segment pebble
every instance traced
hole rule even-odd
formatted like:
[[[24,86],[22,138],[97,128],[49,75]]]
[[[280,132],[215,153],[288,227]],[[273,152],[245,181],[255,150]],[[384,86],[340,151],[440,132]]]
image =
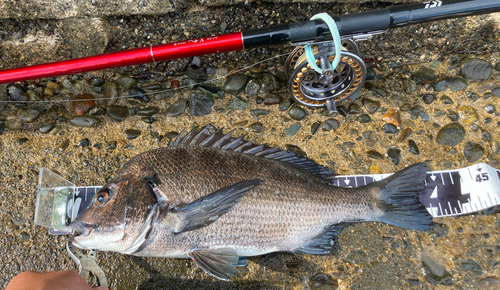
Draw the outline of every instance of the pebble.
[[[287,100],[283,102],[279,105],[279,108],[278,106],[279,111],[283,111],[287,110],[290,106],[291,105],[291,101],[289,100]]]
[[[71,81],[65,78],[61,81],[61,83],[62,87],[66,90],[70,92],[74,92],[75,90],[75,88],[71,82]]]
[[[58,147],[59,151],[61,151],[61,152],[65,150],[69,147],[70,142],[69,139],[65,139]]]
[[[495,276],[490,276],[480,279],[478,282],[479,289],[491,290],[495,290],[500,289],[500,278],[494,277]]]
[[[254,97],[258,95],[260,89],[260,85],[254,80],[250,80],[246,86],[246,87],[245,91],[248,96]]]
[[[466,58],[461,65],[461,75],[466,79],[472,81],[484,80],[488,79],[492,72],[492,68],[489,62],[479,59],[470,58]]]
[[[130,114],[128,108],[129,107],[124,106],[110,105],[112,106],[108,106],[108,116],[114,120],[120,122],[124,121]]]
[[[112,103],[116,102],[116,98],[118,97],[118,87],[116,83],[114,82],[108,81],[107,83],[106,81],[102,87],[103,98],[105,99],[109,99],[109,102]]]
[[[322,124],[322,130],[325,131],[329,131],[333,130],[336,131],[339,127],[340,126],[339,122],[335,119],[326,119]]]
[[[484,130],[482,130],[481,133],[481,139],[484,141],[490,141],[492,140],[492,136],[491,135],[488,131]]]
[[[212,111],[212,107],[214,104],[214,100],[210,97],[204,94],[202,94],[192,91],[190,97],[190,111],[192,116],[201,116],[210,114]]]
[[[55,124],[48,124],[46,125],[45,125],[39,128],[39,131],[42,133],[46,134],[53,130],[55,128]]]
[[[356,250],[350,252],[345,259],[349,263],[357,265],[366,263],[368,260],[368,255],[362,250]]]
[[[413,287],[417,287],[420,286],[420,280],[417,278],[408,278],[406,279],[406,283],[407,283]]]
[[[95,86],[100,87],[104,85],[104,80],[102,78],[98,77],[97,77],[93,79],[91,84],[93,85],[91,86]]]
[[[32,109],[25,107],[19,107],[16,113],[17,117],[23,121],[23,122],[30,123],[34,122],[39,116],[40,114],[38,110]]]
[[[453,111],[450,110],[447,115],[447,116],[451,121],[456,122],[459,118],[459,114],[457,112]]]
[[[232,102],[228,105],[228,109],[241,110],[246,110],[248,105],[246,101],[238,97],[235,97]]]
[[[316,133],[318,129],[321,124],[321,122],[317,121],[315,122],[311,125],[311,135],[317,134]]]
[[[359,105],[355,103],[351,103],[348,108],[347,110],[347,114],[356,115],[354,114],[359,114],[363,113],[363,112]]]
[[[117,141],[111,141],[107,143],[105,149],[106,150],[111,150],[116,149],[117,145]]]
[[[306,152],[301,149],[301,148],[295,145],[290,144],[286,144],[285,146],[285,150],[291,152],[295,153],[294,154],[303,156],[307,157],[307,156]]]
[[[500,87],[499,87],[497,88],[496,88],[491,91],[492,95],[499,97],[500,97]]]
[[[130,140],[134,139],[140,136],[141,135],[141,131],[139,130],[131,129],[127,129],[126,131],[125,129],[126,138]]]
[[[432,104],[434,101],[436,97],[434,96],[436,95],[430,94],[425,94],[422,98],[425,104]]]
[[[59,85],[55,82],[49,81],[46,86],[48,88],[54,91],[54,92],[59,91],[61,90],[61,86]]]
[[[375,113],[380,107],[381,106],[380,102],[367,98],[363,98],[362,101],[362,103],[366,110],[371,114]]]
[[[203,68],[199,68],[197,69],[192,66],[188,66],[185,72],[186,75],[192,79],[197,82],[203,82],[207,80],[208,79],[208,75],[205,72]]]
[[[365,114],[360,114],[357,119],[360,123],[368,123],[372,121],[369,115]]]
[[[434,86],[434,89],[439,92],[444,91],[449,88],[452,91],[456,92],[465,90],[467,87],[467,81],[460,77],[447,77],[442,81],[438,83]]]
[[[9,97],[7,93],[7,88],[4,86],[0,86],[0,107],[0,112],[3,111],[6,105],[6,103],[1,102],[2,101],[8,101],[9,99]]]
[[[158,113],[159,111],[160,110],[156,107],[152,106],[144,108],[142,108],[137,110],[136,114],[139,116],[152,116]]]
[[[492,114],[496,112],[496,109],[494,105],[490,104],[486,105],[484,109],[485,109],[487,113]]]
[[[478,100],[479,100],[480,96],[477,94],[469,91],[468,90],[465,94],[466,97],[469,101],[474,102]]]
[[[179,99],[176,101],[166,109],[166,116],[169,117],[173,117],[178,116],[184,113],[186,109],[187,105],[187,101],[182,99]]]
[[[250,131],[257,133],[258,133],[262,132],[264,128],[262,123],[260,122],[254,122],[256,123],[252,123],[249,127]]]
[[[469,141],[464,148],[464,156],[467,161],[472,163],[478,161],[482,157],[484,153],[484,148],[479,144],[470,142]]]
[[[234,74],[229,76],[228,76],[225,83],[223,87],[223,90],[227,93],[236,96],[242,92],[247,82],[247,76],[242,74]]]
[[[267,93],[265,98],[264,100],[264,104],[267,105],[272,105],[279,104],[280,102],[280,100],[279,96],[273,93]]]
[[[302,123],[298,122],[296,123],[290,127],[286,129],[285,130],[286,135],[288,135],[290,137],[294,136],[300,129],[301,128],[301,124]]]
[[[479,275],[479,276],[483,274],[482,268],[481,267],[478,263],[471,259],[469,259],[467,260],[462,262],[461,265],[461,270],[464,271],[469,271],[475,274],[475,275]]]
[[[215,99],[224,99],[225,97],[225,92],[217,87],[217,86],[209,84],[199,85],[198,89],[200,92],[208,95]]]
[[[264,101],[264,99],[260,97],[257,97],[255,100],[256,104],[262,104]]]
[[[25,241],[29,241],[31,237],[30,236],[29,234],[23,231],[23,232],[20,233],[21,239],[21,240]]]
[[[436,261],[431,257],[425,254],[422,257],[422,262],[424,266],[426,274],[425,277],[428,282],[432,285],[437,285],[439,284],[449,286],[453,285],[452,275],[446,271],[446,267]]]
[[[479,116],[475,108],[468,106],[463,106],[463,105],[458,108],[458,112],[460,116],[460,117],[464,123],[469,125],[479,120]]]
[[[149,97],[147,95],[146,91],[138,87],[132,87],[129,91],[128,96],[135,99],[139,100],[142,102],[146,103],[150,101]]]
[[[11,220],[14,224],[14,225],[19,227],[24,225],[27,224],[27,220],[22,216],[19,214],[12,214],[11,219]]]
[[[410,134],[412,133],[412,129],[410,128],[406,128],[399,132],[401,133],[399,134],[397,142],[399,143],[402,142],[407,139]]]
[[[338,289],[339,285],[338,280],[333,278],[331,275],[323,273],[318,273],[310,277],[308,285],[310,290],[333,290]]]
[[[39,101],[41,99],[38,93],[33,90],[28,90],[27,93],[29,102],[30,101]]]
[[[269,114],[270,112],[269,110],[263,109],[254,109],[250,111],[250,115],[253,117],[258,118],[260,116],[264,116]]]
[[[382,168],[379,166],[375,164],[372,164],[370,167],[370,174],[382,174],[383,172]]]
[[[24,102],[28,101],[28,95],[24,92],[24,88],[20,85],[16,84],[12,84],[6,87],[11,101]]]
[[[380,160],[384,159],[384,155],[375,150],[370,150],[366,152],[367,157],[373,158],[379,160]]]
[[[92,127],[100,123],[100,121],[97,117],[89,116],[73,116],[70,120],[70,124],[77,127]]]
[[[83,93],[76,96],[75,96],[73,104],[73,111],[74,115],[81,116],[87,114],[90,110],[96,106],[96,103],[92,94],[87,93]]]
[[[452,99],[448,96],[446,95],[442,95],[440,98],[441,101],[445,104],[452,104],[454,103]]]
[[[412,107],[410,111],[410,115],[411,119],[416,120],[417,120],[420,115],[421,117],[420,113],[424,112],[424,108],[423,107],[419,105],[416,105]]]
[[[147,117],[142,117],[141,120],[142,121],[148,124],[151,124],[155,122],[156,120],[156,119],[150,116],[145,116]]]
[[[451,146],[451,147],[455,146],[460,143],[463,139],[465,135],[465,131],[464,129],[460,124],[456,123],[450,123],[441,128],[438,133],[436,139],[436,143],[439,145]]]
[[[402,84],[402,88],[406,93],[410,93],[416,90],[417,89],[416,82],[414,80],[408,79],[403,79]]]
[[[128,91],[129,90],[137,84],[137,81],[133,78],[126,76],[121,76],[116,80],[116,84],[124,91]]]
[[[22,145],[23,144],[29,140],[28,138],[19,138],[17,141],[18,145]]]
[[[292,106],[288,112],[289,115],[292,119],[300,121],[301,120],[305,117],[307,113],[306,112],[303,108],[297,106]]]
[[[274,75],[267,74],[263,77],[262,81],[261,86],[259,90],[259,94],[264,94],[274,90],[278,90],[280,87],[279,83],[277,79]]]
[[[399,165],[401,158],[401,150],[396,148],[389,148],[386,154],[388,159],[394,163],[395,165]]]
[[[412,79],[418,84],[431,84],[435,81],[436,75],[434,70],[430,68],[426,67],[423,67],[420,69],[412,75]]]
[[[83,147],[90,147],[91,145],[90,141],[86,138],[81,140],[80,141],[78,144],[78,146]]]
[[[397,128],[394,124],[388,123],[384,125],[381,129],[384,133],[386,133],[393,134],[397,132]]]
[[[419,150],[415,142],[415,141],[410,139],[409,141],[408,139],[409,152],[413,154],[418,155],[420,154]]]
[[[382,119],[388,123],[390,123],[396,126],[396,127],[400,127],[401,123],[401,119],[400,114],[399,112],[393,109],[389,109],[383,116]]]
[[[171,88],[178,89],[180,86],[180,82],[177,80],[171,80]]]
[[[49,97],[53,97],[54,95],[54,94],[53,90],[47,87],[47,89],[46,87],[43,91],[43,95]]]

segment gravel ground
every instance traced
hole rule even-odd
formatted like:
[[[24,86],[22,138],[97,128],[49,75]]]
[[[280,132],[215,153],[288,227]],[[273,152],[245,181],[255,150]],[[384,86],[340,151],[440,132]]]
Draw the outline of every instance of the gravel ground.
[[[359,44],[365,60],[377,73],[376,78],[363,86],[358,99],[341,103],[346,113],[334,118],[325,115],[324,110],[290,105],[282,70],[286,56],[273,58],[241,72],[244,76],[223,78],[203,88],[165,90],[226,74],[271,57],[289,52],[293,47],[274,47],[122,68],[0,86],[0,100],[73,100],[90,93],[96,102],[0,104],[0,219],[2,226],[0,233],[0,286],[5,286],[11,278],[22,271],[76,269],[65,249],[66,236],[50,236],[46,229],[33,224],[38,169],[47,167],[78,185],[102,185],[136,154],[168,144],[170,138],[183,129],[210,124],[225,128],[283,149],[295,150],[341,174],[390,173],[416,162],[427,162],[431,171],[459,168],[482,162],[500,168],[499,142],[500,122],[500,54],[499,48],[500,14],[491,14],[443,21],[397,29]],[[98,253],[98,260],[114,289],[398,289],[500,289],[500,221],[498,211],[491,211],[455,218],[439,218],[435,229],[423,233],[375,223],[360,223],[345,228],[340,234],[336,248],[330,255],[312,256],[278,253],[249,259],[249,266],[241,270],[235,282],[220,282],[210,277],[188,260],[131,257],[114,253]],[[108,52],[282,23],[306,20],[316,13],[329,11],[333,14],[352,13],[391,5],[384,2],[358,4],[273,4],[256,2],[249,5],[206,7],[191,3],[184,9],[157,16],[113,16],[99,19],[97,28],[79,36],[68,34],[78,21],[0,19],[0,36],[2,40],[1,69],[90,54],[90,49]],[[241,82],[242,91],[235,97],[229,87]],[[93,127],[81,127],[83,117],[85,122],[97,122]],[[130,95],[137,98],[116,98]]]

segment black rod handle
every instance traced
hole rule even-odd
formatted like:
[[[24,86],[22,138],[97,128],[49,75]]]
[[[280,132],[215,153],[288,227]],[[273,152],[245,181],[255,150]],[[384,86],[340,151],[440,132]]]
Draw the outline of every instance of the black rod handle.
[[[398,5],[384,9],[338,16],[333,17],[336,22],[338,28],[341,36],[345,36],[359,34],[363,34],[420,23],[496,12],[500,12],[500,0],[436,0],[416,4],[406,5]],[[321,21],[315,20],[274,26],[242,32],[244,49],[255,47],[291,43],[297,43],[309,41],[318,41],[332,39],[328,27]]]

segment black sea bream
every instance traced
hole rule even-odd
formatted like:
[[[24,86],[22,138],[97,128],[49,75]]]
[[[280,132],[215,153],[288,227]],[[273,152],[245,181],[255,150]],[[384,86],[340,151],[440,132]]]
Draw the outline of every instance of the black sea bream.
[[[342,188],[329,185],[334,175],[332,171],[300,156],[263,145],[255,145],[251,142],[225,135],[220,131],[211,134],[207,127],[199,132],[195,130],[186,135],[180,134],[173,146],[149,151],[135,156],[96,194],[92,203],[71,223],[71,227],[80,234],[74,237],[73,243],[80,248],[119,252],[132,255],[150,257],[190,258],[210,275],[226,280],[233,276],[240,257],[254,256],[281,251],[308,254],[327,254],[332,247],[337,224],[345,222],[374,221],[417,230],[427,230],[433,226],[432,217],[418,200],[417,195],[423,189],[427,166],[422,163],[415,164],[397,172],[384,180],[359,188]]]

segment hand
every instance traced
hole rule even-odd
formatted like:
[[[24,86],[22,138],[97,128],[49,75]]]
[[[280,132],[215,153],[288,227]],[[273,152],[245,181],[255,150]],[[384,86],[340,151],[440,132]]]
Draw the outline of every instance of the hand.
[[[106,290],[109,288],[103,287],[92,288],[87,283],[77,272],[73,271],[42,272],[36,272],[30,271],[28,272],[24,272],[16,276],[10,281],[5,290],[78,290]]]

